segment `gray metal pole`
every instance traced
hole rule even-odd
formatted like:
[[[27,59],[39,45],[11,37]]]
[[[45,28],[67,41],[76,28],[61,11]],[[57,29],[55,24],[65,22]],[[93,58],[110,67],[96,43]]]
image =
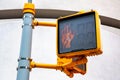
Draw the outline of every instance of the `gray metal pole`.
[[[32,3],[32,0],[28,0],[28,3]]]
[[[32,24],[34,16],[32,13],[25,13],[23,17],[23,24],[22,28],[23,26],[22,35],[21,45],[20,52],[20,56],[18,60],[19,64],[18,62],[18,66],[17,71],[18,69],[17,76],[17,80],[29,80],[30,71],[30,67],[31,53],[32,39]],[[29,0],[29,2],[32,2],[32,0]]]

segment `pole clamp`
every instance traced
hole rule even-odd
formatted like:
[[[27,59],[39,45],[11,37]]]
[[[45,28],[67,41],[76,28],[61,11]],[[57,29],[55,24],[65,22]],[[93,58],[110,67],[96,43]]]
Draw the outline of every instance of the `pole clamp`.
[[[33,19],[34,21],[34,16],[26,15],[24,15],[23,17],[23,21],[25,18],[31,18],[32,19],[32,23],[25,23],[22,25],[22,29],[25,25],[32,26],[33,30],[34,28],[34,24]]]
[[[31,62],[33,60],[31,58],[27,58],[21,57],[18,59],[18,63],[20,60],[27,60]]]
[[[33,19],[34,21],[34,16],[29,16],[31,15],[27,16],[29,15],[25,15],[24,14],[23,19],[29,17]]]
[[[34,4],[30,3],[25,3],[24,6],[23,13],[33,13],[31,14],[35,15],[35,11]]]
[[[31,71],[31,68],[27,66],[21,66],[17,68],[17,72],[19,69],[29,69],[27,70]]]
[[[23,24],[22,27],[22,29],[25,25],[32,26],[33,30],[34,29],[34,25],[32,24]]]

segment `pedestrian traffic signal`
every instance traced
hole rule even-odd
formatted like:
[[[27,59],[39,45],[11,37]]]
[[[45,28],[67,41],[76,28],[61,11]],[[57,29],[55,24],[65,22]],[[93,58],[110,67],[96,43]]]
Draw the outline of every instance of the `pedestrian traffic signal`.
[[[101,47],[100,36],[100,23],[99,16],[97,12],[92,10],[93,11],[91,11],[84,13],[78,13],[71,15],[63,17],[58,18],[57,23],[57,55],[60,57],[74,57],[82,55],[88,56],[97,55],[102,53]]]

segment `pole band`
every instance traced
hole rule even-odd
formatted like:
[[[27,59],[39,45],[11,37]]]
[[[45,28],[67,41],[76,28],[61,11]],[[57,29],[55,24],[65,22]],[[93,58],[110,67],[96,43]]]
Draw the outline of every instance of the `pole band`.
[[[17,68],[17,72],[19,69],[29,69],[27,70],[31,71],[31,68],[27,66],[21,66]]]
[[[25,22],[22,26],[22,29],[25,25],[32,26],[33,30],[34,28],[34,21],[33,23],[34,17],[29,15],[24,15],[23,17],[23,21],[25,18],[32,18],[32,23],[31,24],[29,23],[25,24]]]
[[[32,18],[34,21],[34,17],[29,15],[29,16],[28,15],[24,15],[23,17],[23,21],[26,17],[28,17]]]
[[[34,29],[34,25],[32,24],[23,24],[22,27],[22,29],[25,25],[32,26],[33,30]]]
[[[18,63],[20,60],[25,60],[32,61],[32,59],[30,58],[24,58],[22,57],[18,59]]]

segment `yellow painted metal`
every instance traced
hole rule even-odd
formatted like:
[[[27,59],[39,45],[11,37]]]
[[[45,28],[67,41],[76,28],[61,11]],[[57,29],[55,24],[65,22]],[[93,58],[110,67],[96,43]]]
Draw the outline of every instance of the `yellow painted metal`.
[[[79,13],[85,13],[87,11],[83,10],[80,10]]]
[[[52,27],[56,27],[56,22],[46,22],[34,20],[34,25],[37,26],[47,26]]]
[[[65,74],[71,78],[75,75],[73,74],[76,73],[85,74],[87,72],[83,70],[79,68],[78,69],[78,65],[87,63],[87,59],[86,56],[81,56],[77,57],[77,60],[73,61],[73,59],[71,58],[62,58],[58,57],[57,60],[57,64],[62,66],[63,69],[62,70]]]
[[[31,14],[35,15],[35,9],[34,4],[30,3],[25,3],[24,6],[23,13],[33,13]]]
[[[80,56],[76,58],[78,59],[75,61],[72,60],[72,62],[64,66],[67,67],[73,67],[77,65],[87,63],[87,58],[84,56]]]
[[[81,73],[83,75],[87,72],[85,71],[84,71],[77,67],[73,67],[74,70],[79,71],[75,73]]]
[[[82,64],[87,63],[87,58],[85,56],[81,56],[75,61],[73,61],[72,58],[62,58],[58,57],[57,60],[57,64],[49,64],[41,63],[37,63],[33,61],[32,60],[30,64],[31,68],[41,68],[54,69],[62,71],[68,76],[71,78],[73,77],[74,73],[79,73],[84,74],[87,72],[85,71],[84,71],[77,67],[75,66]]]
[[[71,63],[72,63],[72,58],[63,58],[57,57],[57,64],[60,65],[67,65]]]
[[[95,13],[96,23],[96,28],[97,36],[100,36],[100,20],[98,16],[99,16],[97,11],[95,11],[96,15]],[[101,49],[101,37],[97,37],[97,47],[100,51]]]
[[[57,26],[56,24],[57,29],[56,27],[57,31],[56,29],[57,33],[56,39],[57,37],[56,41],[57,40],[56,42],[57,46],[57,51],[56,49],[57,56],[61,57],[68,58],[76,57],[82,55],[89,56],[93,56],[97,55],[102,54],[101,44],[100,35],[100,21],[99,16],[97,12],[98,11],[92,10],[91,11],[85,12],[84,11],[80,12],[70,15],[58,18],[57,21]],[[58,53],[58,29],[59,25],[58,27],[58,21],[61,19],[69,18],[70,17],[84,14],[90,13],[92,12],[96,13],[95,14],[96,29],[96,33],[97,43],[97,48],[95,49],[86,50],[82,51],[72,52],[61,54]]]
[[[32,61],[31,64],[31,68],[41,68],[54,69],[61,70],[62,68],[62,66],[55,64],[49,64],[41,63],[37,63]]]
[[[64,68],[63,72],[68,76],[71,78],[75,75],[74,74],[72,70],[71,72],[68,68]]]
[[[67,53],[61,54],[57,54],[57,56],[62,57],[69,58],[76,57],[81,55],[92,56],[98,55],[102,53],[101,49],[91,49],[93,50],[88,50],[77,52]]]

